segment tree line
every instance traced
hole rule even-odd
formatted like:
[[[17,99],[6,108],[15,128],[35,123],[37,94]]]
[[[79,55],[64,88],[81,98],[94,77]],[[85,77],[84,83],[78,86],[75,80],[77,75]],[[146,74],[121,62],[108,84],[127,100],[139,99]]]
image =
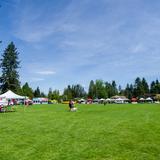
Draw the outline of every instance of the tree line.
[[[134,97],[136,98],[152,96],[156,94],[160,94],[160,83],[158,80],[158,78],[156,81],[152,81],[151,84],[148,83],[144,77],[143,78],[137,77],[134,82],[133,84],[129,84],[129,82],[123,90],[122,88],[119,84],[119,87],[114,80],[112,82],[108,82],[101,80],[94,80],[96,81],[91,80],[89,84],[88,90],[87,94],[85,91],[84,93],[84,89],[81,85],[82,89],[81,90],[77,90],[77,92],[75,95],[75,89],[74,91],[72,86],[71,88],[70,85],[65,89],[63,95],[69,99],[79,98],[82,97],[86,98],[88,97],[93,99],[98,98],[109,98],[116,95],[125,96],[130,99]],[[82,95],[78,97],[77,95]]]
[[[149,84],[143,76],[143,78],[137,77],[132,85],[132,82],[131,84],[127,83],[126,87],[124,89],[113,80],[112,82],[109,82],[101,80],[91,80],[88,87],[88,91],[87,92],[81,84],[68,85],[64,90],[62,94],[61,95],[59,90],[52,90],[52,88],[49,88],[48,94],[41,92],[39,87],[38,87],[34,90],[31,88],[27,82],[22,86],[21,85],[19,78],[19,72],[20,66],[19,53],[13,42],[11,42],[4,51],[0,60],[1,75],[0,78],[0,90],[2,94],[8,90],[11,90],[16,93],[19,94],[27,96],[31,98],[36,97],[47,97],[52,100],[53,99],[59,100],[61,99],[66,100],[78,98],[109,98],[116,95],[121,95],[125,96],[130,99],[130,98],[135,97],[143,97],[147,95],[149,95],[160,94],[160,83],[158,79],[154,81],[153,81]]]

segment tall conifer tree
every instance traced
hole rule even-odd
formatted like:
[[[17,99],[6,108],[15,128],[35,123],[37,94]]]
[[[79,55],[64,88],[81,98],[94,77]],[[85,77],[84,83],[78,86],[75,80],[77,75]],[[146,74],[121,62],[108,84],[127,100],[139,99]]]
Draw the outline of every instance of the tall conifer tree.
[[[1,89],[2,93],[6,92],[7,90],[11,90],[17,93],[19,92],[20,88],[19,74],[18,70],[19,68],[20,62],[18,58],[19,53],[18,53],[16,48],[13,42],[11,42],[5,50],[3,54],[2,55],[1,64],[2,74],[0,78],[1,85]]]
[[[41,97],[41,92],[38,86],[37,88],[34,92],[34,97]]]
[[[88,97],[93,98],[95,98],[95,85],[93,80],[91,80],[89,85],[88,96]]]

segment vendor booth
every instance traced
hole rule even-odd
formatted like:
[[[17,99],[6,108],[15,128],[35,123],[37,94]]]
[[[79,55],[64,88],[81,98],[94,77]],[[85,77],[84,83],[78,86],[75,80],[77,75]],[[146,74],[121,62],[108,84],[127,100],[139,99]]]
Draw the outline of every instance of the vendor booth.
[[[8,108],[5,106],[13,105],[17,104],[17,101],[22,100],[24,101],[26,98],[25,96],[21,96],[17,94],[16,94],[10,90],[7,91],[7,92],[0,95],[0,108],[1,110],[0,111],[4,111]]]

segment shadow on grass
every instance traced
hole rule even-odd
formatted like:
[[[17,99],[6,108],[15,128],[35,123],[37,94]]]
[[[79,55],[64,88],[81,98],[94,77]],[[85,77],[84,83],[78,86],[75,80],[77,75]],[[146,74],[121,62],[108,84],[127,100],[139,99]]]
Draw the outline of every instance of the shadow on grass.
[[[10,111],[0,111],[0,113],[8,113],[15,112],[17,111],[13,111],[9,110]]]

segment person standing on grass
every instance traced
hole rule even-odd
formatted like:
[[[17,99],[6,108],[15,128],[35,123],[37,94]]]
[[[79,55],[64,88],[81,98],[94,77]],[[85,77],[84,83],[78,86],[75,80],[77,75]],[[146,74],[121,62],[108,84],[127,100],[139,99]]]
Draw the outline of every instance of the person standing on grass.
[[[70,111],[74,112],[78,110],[77,109],[74,105],[74,101],[70,100],[69,103],[69,105]]]
[[[74,107],[74,103],[71,99],[69,102],[69,108],[71,112]]]

